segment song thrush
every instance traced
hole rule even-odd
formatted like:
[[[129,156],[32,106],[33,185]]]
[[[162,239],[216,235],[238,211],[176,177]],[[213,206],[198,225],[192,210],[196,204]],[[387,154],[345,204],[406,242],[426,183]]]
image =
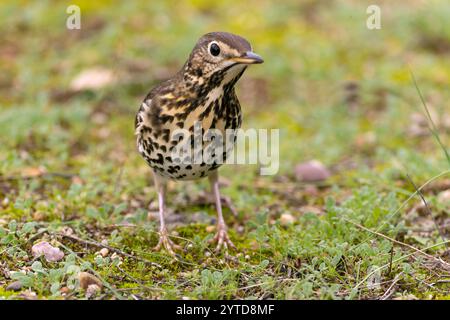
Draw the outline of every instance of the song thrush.
[[[191,149],[188,158],[183,151],[185,146],[193,147],[200,136],[201,143],[206,141],[204,134],[213,128],[225,137],[227,129],[237,130],[241,124],[241,108],[234,90],[234,86],[249,64],[263,63],[263,59],[253,52],[250,43],[240,36],[224,32],[213,32],[200,37],[184,66],[175,76],[152,89],[143,101],[135,118],[135,130],[139,152],[152,169],[159,202],[160,238],[155,250],[164,248],[174,256],[174,249],[182,248],[170,239],[164,221],[166,183],[168,179],[181,180],[199,179],[207,176],[210,181],[218,215],[217,226],[217,233],[212,240],[217,242],[216,252],[223,248],[234,247],[228,235],[222,212],[217,169],[223,163],[230,150],[229,146],[224,147],[226,139],[216,139],[220,142],[213,143],[212,137],[206,144],[202,144],[195,156],[200,156],[201,161],[193,161]],[[220,152],[222,162],[215,158]],[[196,136],[196,130],[200,129],[201,134]],[[179,136],[179,132],[184,132],[184,137]],[[236,141],[236,136],[232,136],[232,142]],[[215,161],[207,161],[208,157]]]

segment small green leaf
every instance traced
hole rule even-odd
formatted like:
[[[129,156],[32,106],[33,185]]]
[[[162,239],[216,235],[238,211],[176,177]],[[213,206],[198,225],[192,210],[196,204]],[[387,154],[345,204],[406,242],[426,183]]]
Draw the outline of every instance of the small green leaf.
[[[113,215],[119,215],[127,209],[128,205],[128,204],[124,202],[125,203],[122,203],[116,206],[113,212]]]
[[[35,261],[31,266],[31,267],[33,271],[41,272],[43,271],[43,267],[41,262],[39,261]]]
[[[53,282],[50,288],[50,290],[53,295],[59,294],[59,290],[61,286],[59,282],[55,282],[54,284]]]
[[[38,223],[34,222],[27,222],[22,226],[21,231],[22,234],[26,234],[29,233],[34,232],[36,224]]]
[[[16,231],[17,227],[17,223],[16,220],[11,220],[8,225],[9,230],[13,232]]]

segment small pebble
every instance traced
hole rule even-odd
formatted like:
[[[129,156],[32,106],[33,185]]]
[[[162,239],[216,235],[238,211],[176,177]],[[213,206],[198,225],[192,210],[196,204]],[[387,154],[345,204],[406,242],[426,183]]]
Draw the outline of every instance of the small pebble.
[[[44,213],[43,213],[40,211],[36,211],[34,212],[33,212],[32,216],[34,221],[43,221],[45,217]]]
[[[292,214],[287,213],[283,213],[280,218],[280,221],[281,225],[286,226],[294,223],[296,219],[295,218]]]
[[[321,181],[325,180],[330,177],[331,174],[327,168],[320,162],[316,160],[311,161],[299,164],[295,168],[295,176],[298,181],[307,182],[314,182]]]
[[[438,202],[445,204],[447,203],[450,204],[450,190],[446,190],[441,192],[437,195]]]
[[[118,259],[122,258],[115,252],[111,255],[111,259],[113,259],[120,258]]]
[[[70,236],[74,234],[74,230],[71,228],[67,226],[64,226],[61,231],[61,233],[62,233],[67,236]]]
[[[109,254],[109,250],[106,248],[102,248],[99,252],[102,257],[105,257]]]
[[[80,287],[85,290],[87,290],[89,286],[93,284],[98,286],[100,289],[104,286],[103,285],[100,279],[99,279],[95,276],[87,272],[81,272],[78,274],[78,278],[80,285]]]
[[[70,291],[70,289],[66,286],[65,286],[60,289],[60,293],[64,295],[64,294],[68,294]]]
[[[97,293],[101,291],[101,287],[100,287],[96,284],[89,284],[86,290],[86,297],[89,298],[95,296]]]

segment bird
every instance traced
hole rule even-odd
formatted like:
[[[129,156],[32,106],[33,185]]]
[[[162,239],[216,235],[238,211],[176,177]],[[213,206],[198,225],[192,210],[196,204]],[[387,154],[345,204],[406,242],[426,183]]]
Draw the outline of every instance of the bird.
[[[182,68],[172,77],[151,89],[140,105],[135,118],[135,132],[138,151],[152,170],[155,187],[158,197],[160,227],[158,244],[152,249],[157,251],[164,249],[173,256],[183,248],[170,239],[165,222],[167,184],[169,180],[181,181],[208,178],[217,213],[216,235],[210,241],[217,244],[214,251],[219,252],[223,249],[228,253],[228,247],[236,249],[228,234],[222,211],[222,198],[220,194],[218,168],[223,164],[230,153],[236,140],[236,133],[226,137],[227,130],[234,132],[240,128],[242,121],[241,107],[235,91],[235,85],[249,65],[264,63],[263,58],[254,52],[249,42],[241,36],[226,32],[210,32],[199,38]],[[210,131],[217,133],[217,142],[211,137],[209,143],[205,143],[203,134]],[[189,153],[185,147],[192,147],[201,141],[200,147]],[[191,161],[198,154],[200,161]],[[222,155],[222,161],[217,161],[220,154]]]

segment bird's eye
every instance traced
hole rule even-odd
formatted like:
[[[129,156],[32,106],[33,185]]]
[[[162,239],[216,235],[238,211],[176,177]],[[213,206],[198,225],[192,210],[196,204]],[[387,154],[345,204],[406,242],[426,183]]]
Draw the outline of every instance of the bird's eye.
[[[210,46],[209,52],[210,50],[211,55],[216,56],[218,56],[220,53],[220,48],[217,43],[212,43]]]

